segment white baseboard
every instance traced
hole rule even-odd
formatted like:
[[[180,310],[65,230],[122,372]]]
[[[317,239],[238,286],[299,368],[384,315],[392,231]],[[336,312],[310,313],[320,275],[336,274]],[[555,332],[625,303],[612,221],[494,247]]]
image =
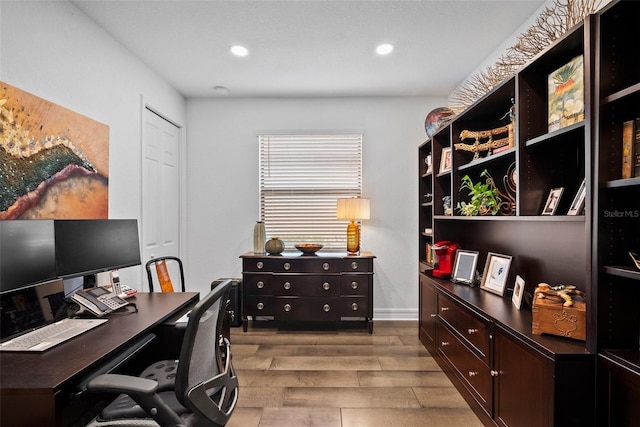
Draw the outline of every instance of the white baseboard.
[[[419,316],[418,309],[374,309],[374,321],[377,320],[418,320]]]

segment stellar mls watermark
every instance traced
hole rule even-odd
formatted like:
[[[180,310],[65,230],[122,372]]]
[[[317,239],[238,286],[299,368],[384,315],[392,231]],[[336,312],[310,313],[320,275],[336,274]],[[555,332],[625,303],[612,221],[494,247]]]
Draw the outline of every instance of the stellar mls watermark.
[[[603,214],[605,218],[640,218],[640,210],[605,210]]]

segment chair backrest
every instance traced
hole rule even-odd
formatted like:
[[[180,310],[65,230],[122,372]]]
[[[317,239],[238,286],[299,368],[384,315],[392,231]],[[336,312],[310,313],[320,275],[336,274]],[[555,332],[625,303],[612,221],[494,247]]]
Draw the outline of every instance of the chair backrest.
[[[185,292],[185,284],[184,271],[182,262],[178,257],[172,256],[166,256],[162,257],[154,258],[147,262],[145,266],[146,269],[150,292],[155,292],[154,282],[162,292],[172,292],[175,290],[174,285],[176,275],[177,277],[176,267],[179,272],[180,282],[180,288],[182,292]]]
[[[222,336],[222,325],[228,293],[233,281],[227,280],[217,286],[192,309],[185,332],[176,376],[175,393],[180,403],[191,411],[196,419],[194,423],[212,421],[221,425],[226,424],[237,403],[238,395],[238,380],[232,365],[229,341]]]

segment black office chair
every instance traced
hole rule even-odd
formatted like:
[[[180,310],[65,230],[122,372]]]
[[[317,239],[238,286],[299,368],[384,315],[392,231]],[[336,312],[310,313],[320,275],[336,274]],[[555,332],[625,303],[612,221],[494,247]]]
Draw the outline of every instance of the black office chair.
[[[178,257],[172,256],[165,256],[163,257],[154,258],[147,262],[145,266],[146,269],[150,292],[154,292],[154,283],[157,279],[159,289],[164,292],[174,292],[173,282],[170,271],[174,270],[176,264],[179,270],[181,288],[182,292],[185,292],[185,279],[182,261]],[[167,280],[171,290],[165,290]],[[164,287],[161,278],[166,282]]]
[[[165,391],[174,389],[176,373],[179,360],[160,360],[146,367],[139,376],[145,378],[154,380],[158,382],[158,391]],[[232,317],[236,315],[229,308],[229,300],[227,297],[224,307],[225,312],[222,323],[221,332],[222,337],[230,340],[230,324]],[[230,280],[233,285],[233,279],[217,279],[211,283],[211,292],[220,285],[224,286]]]
[[[158,382],[144,378],[115,374],[100,375],[89,382],[88,390],[92,392],[102,392],[124,393],[108,406],[91,422],[88,426],[123,425],[147,425],[142,423],[147,422],[151,425],[170,426],[225,426],[237,404],[238,396],[238,380],[231,362],[230,342],[221,337],[222,320],[225,313],[224,309],[231,280],[218,286],[203,298],[191,311],[183,342],[173,391],[157,392]]]

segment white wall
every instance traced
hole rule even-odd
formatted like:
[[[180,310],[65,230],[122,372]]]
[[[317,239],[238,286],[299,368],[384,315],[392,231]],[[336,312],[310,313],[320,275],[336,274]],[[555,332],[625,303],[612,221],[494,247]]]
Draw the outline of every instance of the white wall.
[[[211,281],[219,277],[239,277],[241,270],[239,255],[252,249],[252,227],[258,215],[257,170],[257,133],[263,131],[304,130],[364,130],[364,193],[372,202],[372,219],[363,224],[362,247],[376,253],[374,311],[375,318],[417,318],[417,146],[426,139],[423,120],[431,109],[446,104],[446,99],[407,98],[237,99],[194,99],[187,102],[171,87],[69,2],[1,1],[0,5],[0,80],[106,124],[110,128],[109,216],[115,218],[140,218],[141,113],[142,101],[179,124],[186,124],[187,164],[186,273],[191,289],[206,292]],[[140,268],[133,268],[121,273],[124,280],[136,287],[141,287]]]
[[[241,277],[241,263],[239,255],[252,250],[252,228],[258,217],[258,133],[273,131],[359,130],[364,132],[363,161],[363,194],[371,200],[371,220],[363,221],[362,248],[373,252],[377,257],[374,264],[374,318],[417,318],[418,297],[417,180],[417,148],[426,138],[423,121],[430,110],[445,103],[446,99],[408,98],[355,98],[261,99],[191,99],[187,101],[188,179],[188,214],[187,223],[189,239],[188,253],[190,282],[202,291],[207,289],[211,281],[219,277]]]
[[[70,3],[57,1],[11,1],[1,0],[0,5],[0,80],[26,91],[108,125],[110,130],[109,218],[140,218],[141,204],[141,99],[176,122],[185,123],[185,102],[183,97]],[[137,267],[121,271],[122,279],[137,288],[141,285],[141,269]]]

